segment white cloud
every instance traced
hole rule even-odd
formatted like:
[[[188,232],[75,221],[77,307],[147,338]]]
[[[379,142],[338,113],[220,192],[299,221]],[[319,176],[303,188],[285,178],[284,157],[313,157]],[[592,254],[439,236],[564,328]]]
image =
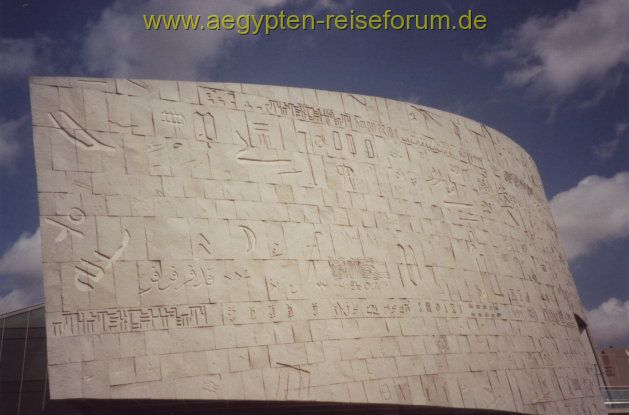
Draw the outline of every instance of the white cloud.
[[[311,11],[314,13],[323,10],[327,10],[333,13],[340,13],[347,10],[355,0],[316,0],[313,6]]]
[[[289,0],[217,0],[210,3],[204,0],[177,2],[162,0],[149,0],[142,2],[128,2],[118,1],[103,12],[99,20],[89,28],[83,49],[83,61],[88,70],[94,73],[103,73],[109,76],[123,76],[157,78],[196,79],[208,78],[202,74],[214,65],[226,49],[227,44],[240,36],[234,31],[192,31],[180,30],[174,31],[158,30],[146,31],[142,14],[186,14],[201,15],[201,23],[205,23],[204,18],[209,14],[232,15],[259,13],[265,9],[283,5]]]
[[[45,65],[50,63],[50,52],[52,43],[49,38],[42,36],[36,36],[32,38],[22,39],[0,38],[0,79],[9,80],[18,77],[22,77],[30,75],[36,67]]]
[[[625,346],[629,344],[629,301],[622,302],[616,298],[610,298],[594,309],[587,312],[590,331],[595,342],[601,347],[612,345],[621,346]]]
[[[596,159],[601,160],[606,160],[612,157],[616,153],[619,148],[621,143],[621,137],[616,137],[615,139],[594,145],[592,148],[593,153]]]
[[[629,1],[621,0],[582,0],[576,8],[551,17],[531,17],[513,31],[504,45],[485,57],[491,62],[500,60],[509,62],[513,66],[506,75],[507,82],[517,86],[529,87],[535,94],[550,94],[556,97],[568,95],[582,86],[595,83],[600,87],[606,88],[615,70],[626,70],[629,61]]]
[[[41,274],[41,244],[40,233],[39,229],[33,234],[24,233],[19,238],[0,258],[0,275],[12,275],[29,278],[39,277]]]
[[[20,308],[37,303],[42,301],[42,280],[41,251],[40,234],[39,229],[33,234],[24,233],[18,239],[0,258],[0,279],[3,287],[11,287],[10,291],[0,297],[0,313],[11,311]]]
[[[0,167],[11,166],[18,155],[20,149],[18,137],[21,129],[26,126],[27,116],[24,116],[17,119],[10,120],[0,123]]]
[[[36,60],[35,55],[35,43],[34,39],[20,39],[0,38],[0,76],[5,77],[10,77],[30,72]]]
[[[579,182],[577,186],[554,196],[550,202],[550,207],[557,225],[561,241],[567,257],[571,260],[588,253],[600,242],[616,238],[629,237],[629,171],[623,171],[610,178],[593,175],[585,178]]]
[[[56,71],[62,70],[66,73],[86,73],[111,77],[128,77],[162,79],[209,79],[207,74],[221,59],[230,57],[225,53],[229,50],[230,43],[238,39],[253,41],[264,38],[264,34],[244,36],[239,35],[236,30],[175,30],[146,30],[143,15],[148,14],[200,15],[200,23],[204,23],[208,14],[224,15],[259,14],[290,4],[290,0],[214,0],[210,2],[203,0],[190,0],[183,2],[164,0],[142,0],[131,2],[118,0],[104,10],[96,21],[89,22],[84,31],[75,33],[62,44],[54,39],[39,35],[31,38],[17,39],[0,38],[0,80],[29,75],[38,69],[50,73],[53,66]],[[346,9],[353,0],[310,0],[299,4],[299,9],[313,13]]]
[[[601,160],[606,160],[614,156],[621,148],[623,144],[625,136],[625,132],[627,128],[628,124],[624,123],[617,123],[615,126],[615,130],[616,136],[614,139],[600,143],[595,144],[592,148],[593,153],[596,159]]]

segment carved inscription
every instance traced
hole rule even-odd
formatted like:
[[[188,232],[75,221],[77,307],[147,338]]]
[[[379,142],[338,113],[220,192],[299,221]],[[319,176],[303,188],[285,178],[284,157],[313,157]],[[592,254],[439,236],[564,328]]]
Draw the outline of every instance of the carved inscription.
[[[339,164],[335,167],[337,172],[342,178],[344,187],[352,190],[356,190],[355,173],[353,168],[344,163]]]
[[[215,119],[212,113],[208,111],[196,111],[193,115],[193,121],[195,129],[195,135],[197,140],[202,141],[206,141],[207,139],[208,145],[217,140],[217,136],[216,129]]]
[[[218,106],[228,108],[235,109],[236,107],[235,95],[233,91],[228,91],[219,89],[200,86],[199,89],[199,94],[201,98],[201,101],[210,105]]]
[[[388,276],[384,276],[377,270],[375,262],[372,258],[354,258],[352,259],[330,259],[328,263],[332,272],[334,285],[339,288],[361,291],[377,290],[389,284],[388,280]]]
[[[202,233],[198,233],[197,238],[197,246],[200,250],[200,251],[204,253],[208,256],[212,256],[212,242]]]
[[[375,154],[373,146],[373,142],[369,139],[368,138],[365,142],[366,152],[369,158],[374,158],[375,156]]]
[[[284,101],[272,100],[268,100],[265,106],[265,112],[272,115],[277,115],[286,116],[304,121],[344,128],[351,128],[351,116],[348,114],[337,114],[334,110],[321,108],[299,103],[293,103]]]
[[[266,157],[260,156],[258,152],[255,151],[255,148],[248,137],[244,134],[236,130],[236,135],[241,142],[244,143],[244,147],[236,154],[236,161],[242,164],[250,164],[269,165],[273,164],[277,165],[282,164],[291,163],[292,160],[288,158],[282,158],[274,156]],[[265,139],[265,145],[268,143]]]
[[[101,139],[96,137],[95,133],[90,133],[82,127],[64,111],[58,111],[53,113],[49,113],[49,116],[53,124],[58,128],[62,129],[62,135],[65,139],[74,144],[81,149],[93,151],[115,151],[117,148]]]
[[[93,290],[95,286],[104,276],[107,271],[111,269],[114,263],[121,257],[128,245],[130,240],[130,235],[127,229],[123,233],[121,245],[111,256],[106,255],[99,251],[94,251],[95,260],[83,259],[80,265],[75,266],[75,285],[78,290],[85,292]]]
[[[144,295],[153,292],[177,292],[185,288],[194,289],[213,285],[218,271],[211,262],[205,261],[184,261],[173,263],[155,261],[151,262],[140,263],[139,268],[139,294]]]
[[[185,116],[177,111],[162,111],[160,115],[161,115],[161,120],[163,124],[169,127],[173,127],[177,131],[181,131],[185,125],[186,121]]]
[[[215,324],[214,307],[207,304],[187,305],[131,308],[112,309],[66,312],[51,321],[52,332],[53,336],[75,336],[92,334],[116,333],[187,327],[207,327]]]
[[[410,105],[412,110],[409,115],[412,120],[417,120],[420,115],[425,124],[427,130],[430,130],[429,123],[431,123],[437,126],[441,126],[441,123],[437,119],[439,116],[435,113],[424,108],[419,107],[414,105]]]
[[[75,226],[79,226],[83,223],[85,219],[85,215],[83,211],[77,208],[72,208],[72,210],[68,213],[67,218],[72,225],[70,226],[51,218],[45,218],[46,223],[55,227],[59,229],[59,232],[55,239],[55,242],[58,243],[63,241],[71,234],[81,238],[84,236],[84,233],[71,226]]]
[[[250,253],[254,251],[256,247],[256,238],[255,233],[252,229],[248,227],[243,225],[239,225],[239,226],[243,231],[246,237],[247,241],[247,245],[245,251],[245,253]]]
[[[417,286],[420,278],[417,257],[413,248],[410,244],[405,246],[399,244],[397,245],[404,262],[398,266],[401,281],[403,286],[412,285]]]

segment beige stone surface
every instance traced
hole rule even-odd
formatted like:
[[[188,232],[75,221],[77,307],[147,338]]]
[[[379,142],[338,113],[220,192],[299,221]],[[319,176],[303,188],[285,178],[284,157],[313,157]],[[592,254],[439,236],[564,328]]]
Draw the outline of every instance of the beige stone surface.
[[[51,398],[142,398],[299,400],[385,403],[497,409],[527,413],[592,414],[602,411],[592,358],[574,320],[585,315],[561,249],[537,169],[529,155],[510,139],[483,124],[434,109],[388,99],[317,90],[256,85],[93,78],[31,78],[31,97],[43,251]]]

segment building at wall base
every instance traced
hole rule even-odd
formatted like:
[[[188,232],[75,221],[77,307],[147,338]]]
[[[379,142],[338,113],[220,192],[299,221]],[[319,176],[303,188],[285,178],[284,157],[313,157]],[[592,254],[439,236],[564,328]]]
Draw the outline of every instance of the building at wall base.
[[[310,407],[318,402],[359,405],[393,405],[400,410],[493,410],[522,413],[594,414],[603,411],[597,380],[596,360],[588,338],[585,316],[559,243],[537,168],[528,154],[506,136],[478,122],[423,106],[364,95],[285,87],[219,83],[81,78],[31,78],[31,101],[40,209],[45,296],[48,378],[52,400],[160,400],[266,402],[277,410],[287,401]]]

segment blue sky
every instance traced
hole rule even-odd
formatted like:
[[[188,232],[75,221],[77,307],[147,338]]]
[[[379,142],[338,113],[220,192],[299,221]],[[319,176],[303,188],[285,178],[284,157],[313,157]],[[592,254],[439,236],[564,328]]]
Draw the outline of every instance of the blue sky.
[[[515,1],[493,0],[308,0],[104,1],[26,0],[0,2],[0,312],[42,300],[37,203],[28,96],[28,75],[94,76],[221,81],[286,85],[354,92],[410,101],[464,115],[494,127],[515,140],[529,152],[538,165],[566,253],[596,340],[601,344],[629,345],[629,23],[628,0],[521,0]],[[144,13],[240,14],[274,12],[326,14],[343,12],[380,13],[388,7],[397,13],[449,13],[454,17],[469,9],[487,16],[489,26],[483,31],[388,32],[380,31],[277,31],[268,36],[241,36],[233,32],[146,32],[142,19]]]

